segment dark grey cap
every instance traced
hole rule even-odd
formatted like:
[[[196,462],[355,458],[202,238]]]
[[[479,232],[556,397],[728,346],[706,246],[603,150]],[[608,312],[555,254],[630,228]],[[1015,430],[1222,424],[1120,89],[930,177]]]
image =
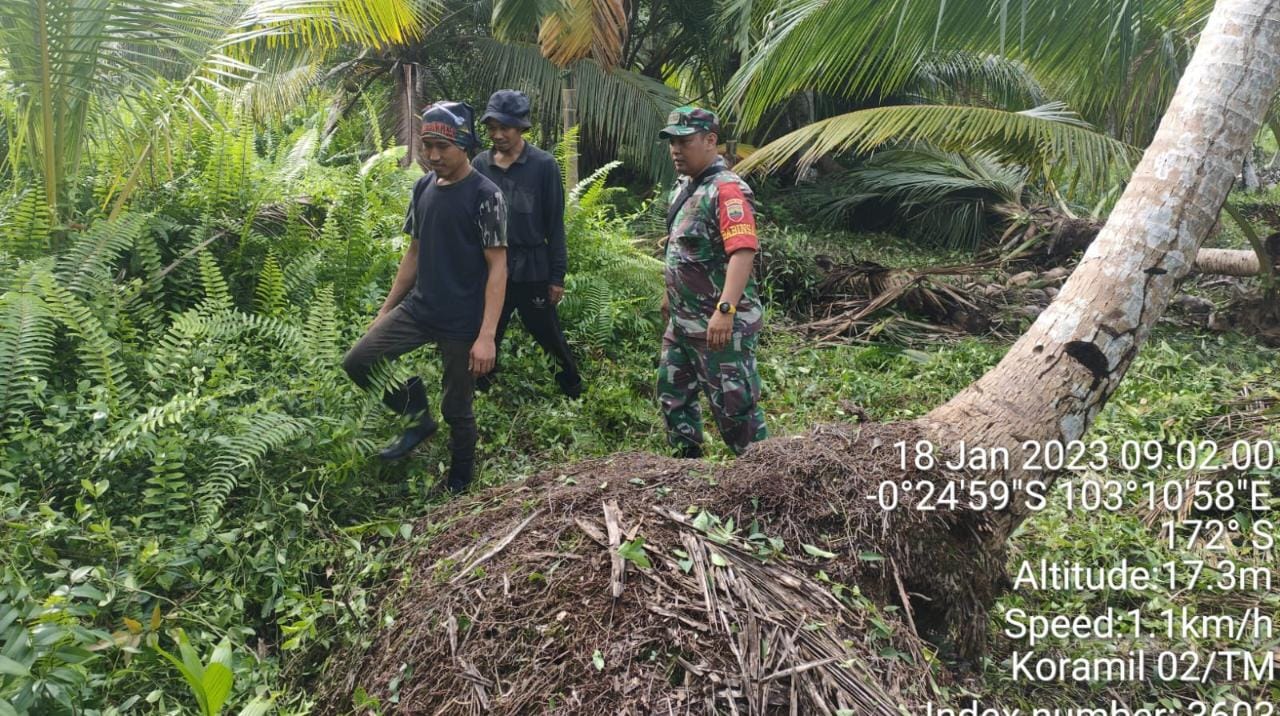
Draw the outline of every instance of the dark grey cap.
[[[498,90],[491,95],[484,114],[481,119],[481,124],[491,119],[507,126],[521,128],[528,128],[532,125],[529,120],[530,108],[530,102],[525,94],[516,90]]]

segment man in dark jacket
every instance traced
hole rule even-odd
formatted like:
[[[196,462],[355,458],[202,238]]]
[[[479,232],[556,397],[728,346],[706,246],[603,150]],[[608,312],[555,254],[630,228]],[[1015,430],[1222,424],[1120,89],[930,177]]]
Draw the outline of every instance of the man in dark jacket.
[[[531,125],[529,120],[530,102],[524,94],[514,90],[499,90],[492,95],[481,119],[493,143],[493,149],[479,154],[473,161],[473,167],[494,182],[503,192],[509,210],[508,233],[508,283],[497,334],[498,351],[512,312],[518,311],[523,324],[539,345],[556,360],[560,368],[555,377],[562,392],[576,399],[582,392],[581,378],[558,318],[556,307],[563,296],[567,257],[564,221],[565,196],[559,167],[551,155],[527,142],[523,134]],[[482,390],[489,388],[495,373],[480,379],[477,384]]]
[[[477,431],[472,405],[475,379],[492,371],[496,356],[495,336],[506,283],[506,204],[498,187],[470,166],[468,152],[476,148],[473,108],[461,103],[439,101],[423,112],[421,130],[424,150],[431,172],[415,183],[403,230],[412,239],[386,299],[367,332],[344,357],[344,369],[361,388],[372,387],[374,366],[432,342],[438,346],[443,364],[441,413],[450,427],[451,462],[446,486],[455,493],[466,489],[473,477]],[[388,389],[383,398],[385,405],[402,414],[417,417],[412,427],[379,454],[386,460],[402,458],[438,430],[430,409],[422,380],[415,376],[403,385]]]

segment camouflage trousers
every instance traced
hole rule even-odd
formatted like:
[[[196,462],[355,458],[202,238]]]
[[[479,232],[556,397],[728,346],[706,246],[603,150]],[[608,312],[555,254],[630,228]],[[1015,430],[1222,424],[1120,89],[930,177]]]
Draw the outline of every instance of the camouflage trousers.
[[[760,383],[755,360],[756,336],[736,336],[721,350],[711,351],[704,340],[676,335],[669,327],[664,337],[657,384],[661,410],[668,429],[668,440],[673,447],[688,445],[701,447],[703,441],[702,416],[698,396],[700,390],[706,394],[722,438],[735,454],[740,454],[752,443],[767,437],[763,410],[759,407]]]

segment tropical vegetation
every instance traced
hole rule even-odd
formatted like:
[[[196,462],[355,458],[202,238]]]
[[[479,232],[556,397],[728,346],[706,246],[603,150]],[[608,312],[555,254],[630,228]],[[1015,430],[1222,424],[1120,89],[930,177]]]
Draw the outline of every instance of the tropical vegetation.
[[[421,173],[406,147],[415,109],[442,97],[481,104],[494,88],[520,87],[535,101],[534,142],[555,147],[572,189],[568,220],[571,267],[561,320],[588,370],[589,395],[579,402],[556,396],[544,355],[516,334],[500,387],[477,401],[483,483],[496,485],[618,451],[665,451],[652,388],[662,277],[656,249],[671,170],[657,132],[671,108],[689,102],[715,107],[758,193],[765,233],[760,276],[771,313],[760,362],[772,432],[787,436],[864,411],[877,421],[916,418],[993,366],[1009,347],[1009,334],[923,342],[872,334],[840,345],[814,345],[792,328],[818,298],[824,261],[917,266],[986,258],[1013,226],[1033,238],[1060,217],[1104,219],[1157,128],[1213,3],[1208,0],[719,0],[714,4],[637,0],[0,0],[0,451],[0,714],[309,713],[330,653],[396,620],[379,601],[407,558],[448,526],[431,522],[445,448],[437,441],[400,466],[378,463],[376,448],[401,426],[341,372],[341,357],[380,305],[405,244],[401,227],[410,186]],[[1095,433],[1110,442],[1236,437],[1235,419],[1260,439],[1276,439],[1276,353],[1249,336],[1164,326],[1101,416]],[[1014,556],[1103,562],[1160,548],[1137,513],[1078,516],[1055,508],[1022,526]],[[1078,703],[1098,695],[1087,685],[1039,694],[999,676],[1007,642],[1000,640],[965,688],[1008,704]],[[1279,195],[1232,196],[1240,224],[1225,223],[1216,241],[1240,249]],[[1164,684],[1137,695],[1153,704],[1227,698],[1231,686]],[[1098,594],[1007,595],[1003,603],[1070,612],[1097,608]],[[386,384],[416,370],[434,384],[439,369],[427,354],[402,361],[378,379]],[[1152,598],[1212,609],[1225,597],[1205,590]],[[352,709],[395,711],[395,705],[355,694]],[[1280,137],[1274,115],[1260,143]]]

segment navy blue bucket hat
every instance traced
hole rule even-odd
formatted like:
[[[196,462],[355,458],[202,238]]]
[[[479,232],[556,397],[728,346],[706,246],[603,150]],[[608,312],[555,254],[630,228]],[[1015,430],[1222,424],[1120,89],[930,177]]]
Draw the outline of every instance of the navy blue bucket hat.
[[[433,104],[423,112],[421,132],[424,137],[429,136],[443,138],[456,144],[465,150],[472,150],[478,145],[474,124],[474,111],[470,105],[462,102],[441,101]]]
[[[524,129],[532,126],[529,119],[530,109],[530,101],[525,94],[516,90],[505,89],[494,92],[489,99],[485,112],[480,121],[482,124],[491,119],[503,125]]]

